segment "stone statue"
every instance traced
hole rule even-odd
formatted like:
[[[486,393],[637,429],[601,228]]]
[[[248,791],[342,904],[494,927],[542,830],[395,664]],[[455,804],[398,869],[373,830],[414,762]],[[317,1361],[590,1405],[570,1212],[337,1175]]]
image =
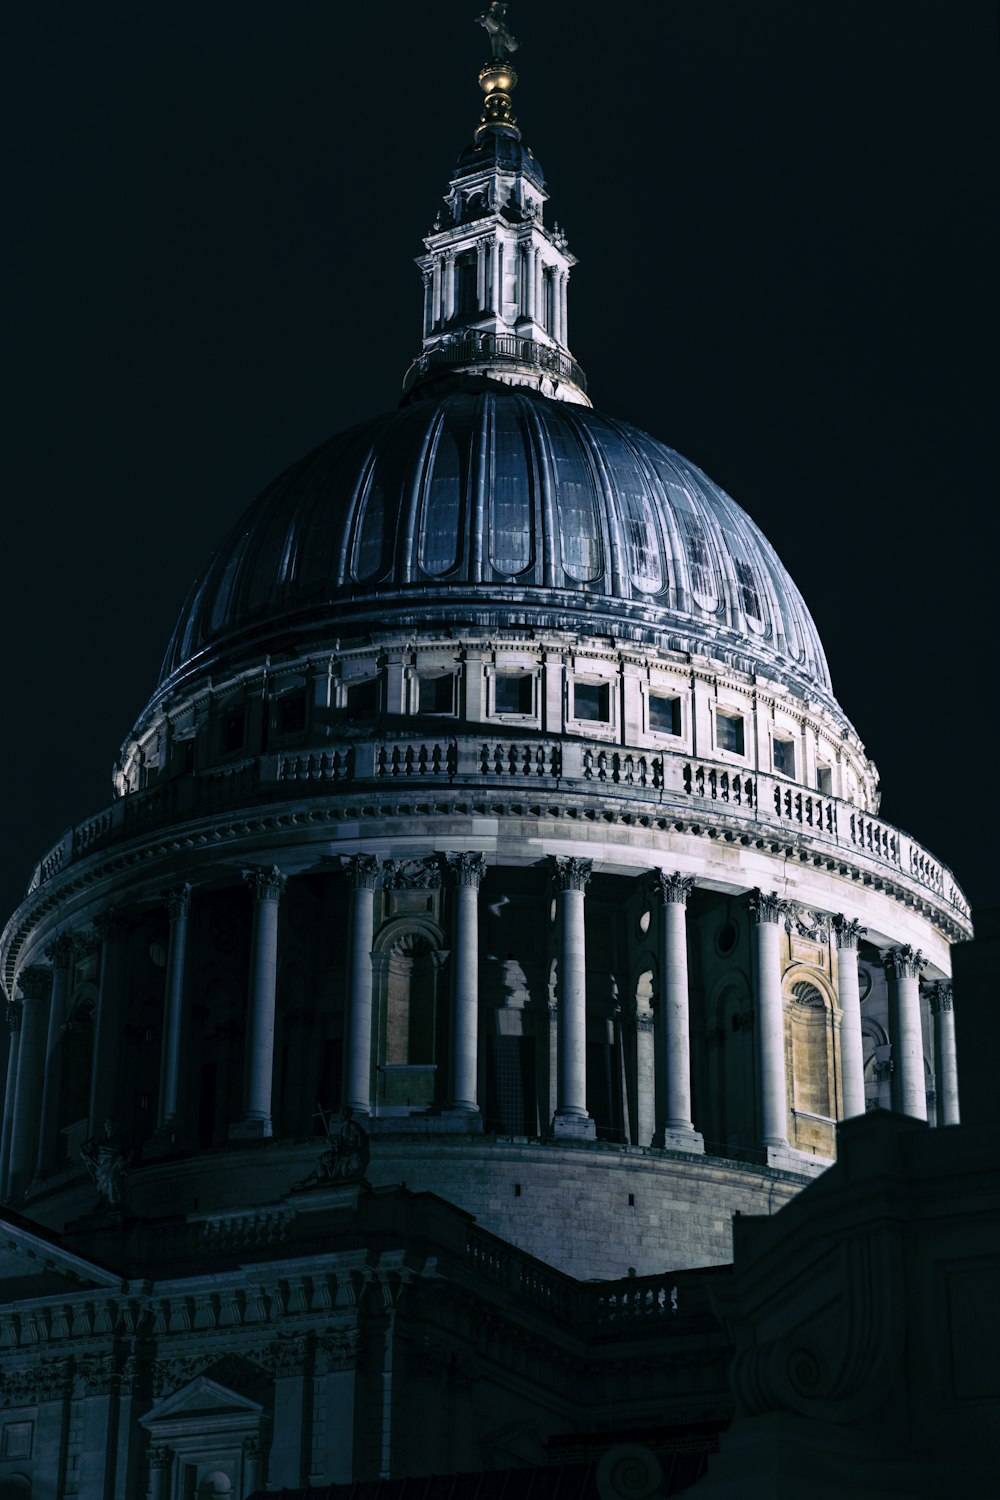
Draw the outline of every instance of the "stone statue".
[[[98,1191],[104,1207],[119,1210],[124,1207],[125,1185],[128,1167],[124,1142],[113,1120],[107,1117],[104,1122],[104,1135],[90,1138],[80,1148],[80,1156]]]
[[[365,1173],[370,1157],[370,1146],[367,1132],[353,1117],[351,1106],[343,1106],[339,1127],[335,1124],[337,1117],[320,1110],[327,1136],[327,1148],[314,1169],[302,1183],[302,1187],[340,1183],[365,1182]]]
[[[491,0],[490,4],[477,20],[477,24],[483,26],[490,38],[494,60],[504,60],[504,53],[512,53],[518,49],[518,43],[508,28],[506,22],[507,4],[500,0]]]

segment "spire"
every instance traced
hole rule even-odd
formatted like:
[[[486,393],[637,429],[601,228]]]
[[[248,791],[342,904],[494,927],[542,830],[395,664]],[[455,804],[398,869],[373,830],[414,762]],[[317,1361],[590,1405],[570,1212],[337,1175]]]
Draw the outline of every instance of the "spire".
[[[511,106],[517,75],[507,58],[519,46],[507,25],[507,4],[494,0],[477,19],[489,36],[493,58],[479,70],[479,84],[485,97],[473,144],[461,152],[446,195],[417,263],[424,280],[423,348],[404,378],[404,397],[429,394],[430,385],[465,374],[532,388],[548,396],[589,406],[585,377],[568,350],[567,292],[570,269],[576,262],[558,225],[545,222],[546,188],[541,166],[523,142]]]

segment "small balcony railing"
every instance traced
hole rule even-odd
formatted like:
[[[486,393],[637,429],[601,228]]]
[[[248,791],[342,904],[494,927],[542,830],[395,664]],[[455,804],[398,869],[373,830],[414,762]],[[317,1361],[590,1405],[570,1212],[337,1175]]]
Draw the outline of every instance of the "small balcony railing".
[[[572,383],[585,393],[587,386],[586,377],[577,363],[559,350],[531,339],[512,334],[471,333],[422,353],[409,367],[403,380],[403,394],[407,394],[415,384],[438,369],[495,364],[545,372]]]

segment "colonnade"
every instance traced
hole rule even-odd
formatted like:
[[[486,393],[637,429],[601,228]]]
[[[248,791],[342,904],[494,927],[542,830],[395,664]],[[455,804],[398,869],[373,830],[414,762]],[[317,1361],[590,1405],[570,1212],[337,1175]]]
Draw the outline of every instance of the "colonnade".
[[[9,1197],[51,1173],[58,1162],[61,1043],[80,938],[68,933],[57,938],[46,952],[49,964],[25,968],[19,976],[21,996],[7,1008],[11,1032],[0,1161],[0,1182]],[[694,878],[657,868],[649,886],[659,905],[659,990],[654,1011],[638,1007],[635,1015],[638,1143],[698,1152],[705,1148],[692,1118],[691,1033],[687,906]],[[555,1088],[551,1130],[556,1137],[594,1138],[596,1125],[587,1108],[587,1010],[586,893],[592,874],[592,860],[557,856],[550,864],[557,914]],[[233,1140],[271,1136],[279,906],[288,878],[277,868],[253,868],[243,873],[253,901],[241,1116],[229,1129]],[[487,869],[482,852],[446,854],[440,864],[452,894],[451,1065],[446,1112],[474,1126],[481,1115],[479,1101],[479,890]],[[790,1147],[780,932],[790,909],[777,895],[756,890],[749,898],[760,1147],[780,1152]],[[380,863],[373,855],[358,854],[340,859],[348,890],[343,1100],[362,1117],[372,1113],[373,951]],[[130,924],[122,913],[111,908],[95,924],[101,942],[101,967],[90,1091],[89,1129],[94,1136],[115,1112],[124,1022],[126,940]],[[172,1142],[184,1089],[188,929],[192,887],[186,883],[162,893],[169,921],[156,1142]],[[919,977],[924,957],[907,945],[885,953],[893,1063],[886,1075],[893,1109],[926,1119]],[[845,1118],[865,1111],[864,1070],[857,958],[863,926],[838,914],[831,919],[837,957],[842,1105]],[[929,993],[935,1036],[939,1123],[959,1122],[951,985],[935,983]]]
[[[529,243],[513,247],[517,257],[517,317],[529,320],[544,328],[558,344],[568,347],[568,270],[563,267],[544,264],[539,247]],[[423,336],[428,339],[436,329],[445,327],[459,314],[457,258],[461,251],[447,250],[434,258],[432,269],[423,274],[424,302]],[[505,243],[497,239],[480,239],[474,244],[478,312],[499,318],[503,316],[502,295]]]

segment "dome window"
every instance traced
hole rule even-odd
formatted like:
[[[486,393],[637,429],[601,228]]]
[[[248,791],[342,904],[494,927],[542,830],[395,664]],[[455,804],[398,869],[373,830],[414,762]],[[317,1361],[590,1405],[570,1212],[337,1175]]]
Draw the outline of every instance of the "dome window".
[[[303,732],[306,726],[306,698],[304,690],[287,694],[278,701],[278,727],[280,735],[289,735]]]
[[[222,750],[227,753],[232,753],[243,749],[246,737],[246,718],[244,708],[236,712],[232,712],[225,715],[222,721]]]
[[[493,712],[498,715],[503,714],[530,716],[534,711],[533,690],[534,680],[531,674],[524,673],[499,673],[493,679]]]
[[[373,678],[362,681],[348,684],[346,690],[346,706],[348,717],[352,720],[361,720],[374,718],[378,712],[378,678]]]
[[[774,737],[773,742],[773,765],[776,772],[791,777],[795,776],[795,748],[793,740]]]
[[[452,715],[456,712],[455,699],[456,676],[452,673],[418,678],[418,711],[423,714],[444,715]]]
[[[833,778],[831,766],[817,766],[816,779],[817,790],[824,796],[833,796]]]
[[[681,735],[681,705],[679,697],[650,693],[648,701],[649,729],[657,733],[677,736]]]
[[[576,681],[573,685],[573,717],[579,720],[606,723],[610,722],[610,687],[609,683],[585,682]]]
[[[715,717],[716,745],[717,749],[741,756],[745,755],[745,724],[742,715],[716,710]]]

